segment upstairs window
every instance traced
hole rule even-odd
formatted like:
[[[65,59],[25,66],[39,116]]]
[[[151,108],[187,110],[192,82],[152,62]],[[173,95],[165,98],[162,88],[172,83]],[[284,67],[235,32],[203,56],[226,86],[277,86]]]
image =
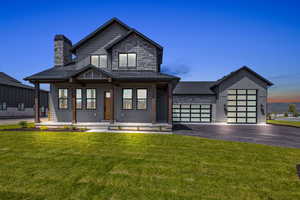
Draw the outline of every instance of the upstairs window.
[[[68,109],[68,89],[58,89],[59,97],[59,104],[58,102],[59,109]]]
[[[96,109],[96,89],[87,89],[86,92],[86,109],[88,109],[92,110]]]
[[[0,105],[0,110],[7,110],[7,106],[6,102],[2,102]]]
[[[137,57],[136,53],[120,53],[119,56],[119,67],[136,67],[136,63]]]
[[[146,110],[147,108],[147,89],[137,89],[137,109],[140,110]]]
[[[122,98],[123,102],[123,109],[128,110],[133,109],[133,89],[123,89],[123,100]]]
[[[107,68],[107,55],[92,55],[91,58],[91,64],[97,67],[103,68]]]

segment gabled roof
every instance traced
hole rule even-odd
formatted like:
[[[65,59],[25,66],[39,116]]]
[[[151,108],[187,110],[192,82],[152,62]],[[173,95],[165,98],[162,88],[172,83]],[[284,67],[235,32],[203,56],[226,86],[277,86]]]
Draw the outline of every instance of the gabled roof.
[[[215,83],[215,81],[180,81],[177,85],[173,92],[174,95],[212,95],[216,94],[211,90],[211,88]]]
[[[265,82],[268,86],[272,86],[274,84],[268,80],[257,73],[248,67],[246,66],[244,66],[238,69],[239,70],[234,71],[227,75],[216,81],[214,85],[211,87],[213,88],[217,86],[223,82],[224,81],[230,78],[238,73],[243,70],[245,70],[252,74],[259,79]]]
[[[111,43],[104,48],[107,50],[109,50],[110,49],[117,44],[124,40],[129,36],[132,34],[135,34],[139,36],[150,43],[156,47],[161,50],[163,49],[163,47],[143,34],[132,28],[128,33],[122,36]]]
[[[3,72],[0,72],[0,79],[3,79],[15,82],[20,83],[21,83],[21,82],[8,75]]]
[[[89,40],[96,36],[97,34],[101,32],[109,26],[115,22],[119,24],[129,31],[132,29],[127,25],[119,20],[120,19],[114,18],[111,19],[99,27],[94,31],[75,44],[73,46],[71,50],[73,52]]]
[[[23,84],[19,81],[8,75],[3,72],[0,72],[0,85],[4,85],[16,87],[22,88],[29,89],[33,90],[34,88],[34,87],[27,85]]]

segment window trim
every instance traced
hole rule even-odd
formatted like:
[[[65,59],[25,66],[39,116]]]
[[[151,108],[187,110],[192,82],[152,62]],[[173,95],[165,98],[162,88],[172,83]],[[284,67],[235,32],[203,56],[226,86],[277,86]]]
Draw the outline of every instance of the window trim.
[[[122,88],[122,110],[133,110],[134,108],[133,103],[133,101],[134,97],[133,99],[134,89],[132,88]],[[131,90],[132,91],[131,94],[132,94],[130,100],[131,100],[131,108],[130,109],[126,108],[124,108],[124,99],[127,100],[125,99],[129,99],[129,98],[124,98],[124,94],[124,90]]]
[[[148,110],[148,89],[146,88],[136,88],[136,110]],[[144,109],[139,109],[138,106],[138,100],[146,100],[146,108]],[[138,90],[146,90],[146,98],[138,98]]]
[[[97,110],[97,89],[95,88],[86,88],[85,96],[86,102],[85,106],[86,110]],[[88,90],[90,89],[94,89],[95,91],[95,98],[88,98],[87,95],[88,94],[87,91]],[[88,105],[88,100],[91,99],[95,99],[95,108],[88,108],[87,103]]]
[[[136,68],[137,66],[137,53],[135,52],[118,52],[118,67],[121,68]],[[128,54],[135,54],[135,66],[128,66]],[[126,66],[120,66],[120,54],[126,54],[127,57],[127,61]]]
[[[69,93],[68,88],[58,88],[58,109],[61,110],[68,110],[69,108]],[[60,89],[67,90],[67,97],[65,98],[60,98],[59,95],[59,91]],[[60,105],[60,99],[66,99],[67,101],[66,105],[67,103],[67,107],[65,108],[61,108]]]
[[[97,56],[98,58],[98,66],[95,67],[101,68],[105,68],[103,69],[108,68],[108,55],[106,54],[91,54],[90,57],[90,64],[94,66],[96,66],[92,64],[92,56]],[[101,67],[100,56],[106,56],[106,67]]]
[[[83,89],[81,88],[76,88],[75,91],[75,96],[76,106],[76,110],[83,110],[83,104],[84,106],[83,101]],[[77,108],[77,100],[80,99],[81,99],[81,108]],[[81,98],[77,98],[77,90],[81,90]]]

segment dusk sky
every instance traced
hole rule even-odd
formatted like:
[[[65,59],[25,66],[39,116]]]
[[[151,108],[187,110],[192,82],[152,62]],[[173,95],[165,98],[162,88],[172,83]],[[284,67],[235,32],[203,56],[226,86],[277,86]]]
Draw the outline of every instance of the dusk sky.
[[[300,1],[259,0],[213,1],[169,1],[165,0],[155,1],[62,1],[31,1],[1,0],[0,15],[0,70],[20,80],[25,77],[53,66],[53,39],[55,34],[64,34],[75,43],[113,17],[117,18],[146,35],[164,47],[163,69],[176,74],[184,80],[216,80],[244,65],[248,66],[275,84],[269,91],[269,99],[274,102],[300,102]]]

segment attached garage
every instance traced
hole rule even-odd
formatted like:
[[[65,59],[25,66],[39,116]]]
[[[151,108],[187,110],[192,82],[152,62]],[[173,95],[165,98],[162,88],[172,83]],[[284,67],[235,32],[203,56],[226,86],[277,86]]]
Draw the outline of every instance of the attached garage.
[[[210,88],[215,82],[203,81],[191,82],[179,82],[175,89],[173,93],[173,110],[172,115],[174,123],[209,123],[214,122],[215,110],[216,101],[215,94]]]
[[[245,124],[258,124],[266,122],[267,106],[267,88],[273,84],[246,66],[239,69],[216,81],[195,81],[179,82],[173,92],[173,100],[172,115],[174,123],[212,123]]]

